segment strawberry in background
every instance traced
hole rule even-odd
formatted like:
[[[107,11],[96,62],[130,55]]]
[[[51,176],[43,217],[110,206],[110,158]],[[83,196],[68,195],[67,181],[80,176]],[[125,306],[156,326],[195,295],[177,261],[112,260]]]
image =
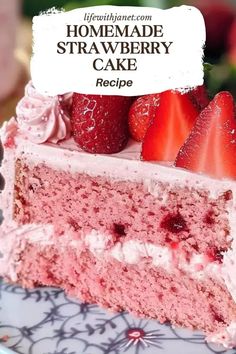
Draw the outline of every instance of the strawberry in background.
[[[236,67],[236,17],[230,28],[230,30],[228,36],[228,49],[227,56],[230,64]]]
[[[211,70],[206,74],[205,78],[206,86],[211,97],[212,97],[220,91],[230,91],[235,99],[236,97],[236,49],[236,23],[236,2],[233,0],[188,0],[184,3],[190,5],[197,7],[202,13],[204,17],[206,28],[206,35],[207,35],[204,61],[213,64]]]
[[[203,15],[205,21],[206,29],[206,48],[205,53],[207,57],[214,58],[218,58],[225,52],[227,45],[227,39],[230,29],[235,17],[235,7],[229,1],[215,0],[194,0],[189,3],[199,9]]]

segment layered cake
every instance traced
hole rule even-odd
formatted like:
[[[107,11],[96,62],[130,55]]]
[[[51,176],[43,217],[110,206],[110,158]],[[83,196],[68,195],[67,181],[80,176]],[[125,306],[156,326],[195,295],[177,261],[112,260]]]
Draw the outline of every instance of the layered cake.
[[[6,280],[30,288],[41,285],[61,287],[70,295],[90,303],[96,303],[113,311],[128,311],[137,316],[150,318],[180,326],[203,330],[208,340],[233,348],[236,344],[236,156],[236,127],[233,97],[227,92],[221,92],[210,102],[199,93],[202,89],[183,94],[172,91],[140,97],[135,99],[119,96],[91,96],[74,93],[56,97],[41,96],[29,82],[24,98],[17,105],[16,116],[2,126],[1,135],[4,154],[1,170],[5,183],[0,202],[4,218],[0,233],[0,273]],[[129,131],[135,139],[142,142],[136,142],[129,137]]]

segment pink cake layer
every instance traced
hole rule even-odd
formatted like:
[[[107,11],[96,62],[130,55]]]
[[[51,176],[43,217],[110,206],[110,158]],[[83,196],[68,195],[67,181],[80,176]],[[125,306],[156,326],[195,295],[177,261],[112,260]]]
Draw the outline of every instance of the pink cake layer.
[[[157,319],[162,323],[168,321],[174,324],[186,327],[202,329],[208,334],[218,332],[229,325],[232,321],[236,320],[236,305],[223,282],[206,274],[203,278],[199,279],[187,271],[181,270],[180,264],[170,270],[153,265],[151,258],[143,257],[141,261],[136,264],[129,264],[115,260],[110,251],[111,245],[107,245],[107,253],[99,252],[95,255],[86,241],[87,236],[69,229],[63,234],[46,237],[46,233],[37,230],[37,225],[31,232],[19,234],[13,231],[1,238],[0,246],[4,241],[5,253],[5,260],[0,260],[3,273],[5,268],[5,276],[27,287],[42,285],[58,286],[65,289],[67,293],[84,301],[98,304],[113,311],[127,310],[138,316]],[[8,256],[10,260],[10,263],[5,261]]]
[[[98,230],[102,233],[112,234],[114,241],[119,238],[127,240],[132,239],[163,245],[168,244],[173,244],[189,252],[195,251],[210,253],[214,256],[219,257],[221,251],[225,251],[231,242],[228,238],[229,232],[229,222],[227,216],[227,205],[231,203],[232,193],[228,192],[223,193],[216,199],[210,198],[208,191],[194,189],[183,186],[170,186],[169,182],[157,182],[159,197],[152,195],[144,184],[130,181],[120,181],[100,176],[92,177],[84,173],[72,173],[55,170],[43,164],[33,166],[17,159],[14,210],[14,218],[19,224],[32,223],[52,223],[63,231],[64,225],[69,224],[76,231],[80,230],[84,231],[94,229]],[[168,188],[168,194],[163,202],[163,196]]]

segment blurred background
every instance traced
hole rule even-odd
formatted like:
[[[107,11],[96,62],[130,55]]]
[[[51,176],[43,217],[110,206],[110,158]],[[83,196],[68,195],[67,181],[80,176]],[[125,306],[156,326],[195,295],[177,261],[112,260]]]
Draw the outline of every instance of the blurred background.
[[[39,0],[0,0],[0,122],[14,115],[16,103],[23,94],[25,85],[29,78],[29,67],[31,52],[32,37],[31,36],[31,21],[33,16],[38,14],[42,11],[54,6],[58,8],[62,7],[69,10],[80,7],[99,5],[114,5],[145,6],[156,7],[165,9],[174,6],[178,6],[183,4],[196,6],[202,12],[206,24],[207,38],[205,52],[205,62],[212,64],[207,66],[205,73],[205,82],[211,97],[220,90],[227,90],[231,91],[236,99],[236,0],[128,0]]]

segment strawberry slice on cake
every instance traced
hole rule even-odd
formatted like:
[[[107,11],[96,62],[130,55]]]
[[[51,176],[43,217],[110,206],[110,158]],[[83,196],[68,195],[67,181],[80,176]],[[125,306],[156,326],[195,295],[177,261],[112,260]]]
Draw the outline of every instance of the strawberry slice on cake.
[[[197,109],[188,96],[177,91],[168,90],[160,94],[160,103],[158,108],[156,111],[156,115],[152,123],[149,127],[145,136],[142,146],[142,151],[141,155],[143,160],[150,161],[150,160],[161,161],[174,161],[180,148],[188,136],[193,126],[198,115],[198,111]]]
[[[184,168],[196,172],[201,172],[217,178],[236,178],[236,125],[235,106],[233,96],[227,91],[218,93],[210,103],[200,114],[187,140],[181,148],[175,161],[175,166]]]

